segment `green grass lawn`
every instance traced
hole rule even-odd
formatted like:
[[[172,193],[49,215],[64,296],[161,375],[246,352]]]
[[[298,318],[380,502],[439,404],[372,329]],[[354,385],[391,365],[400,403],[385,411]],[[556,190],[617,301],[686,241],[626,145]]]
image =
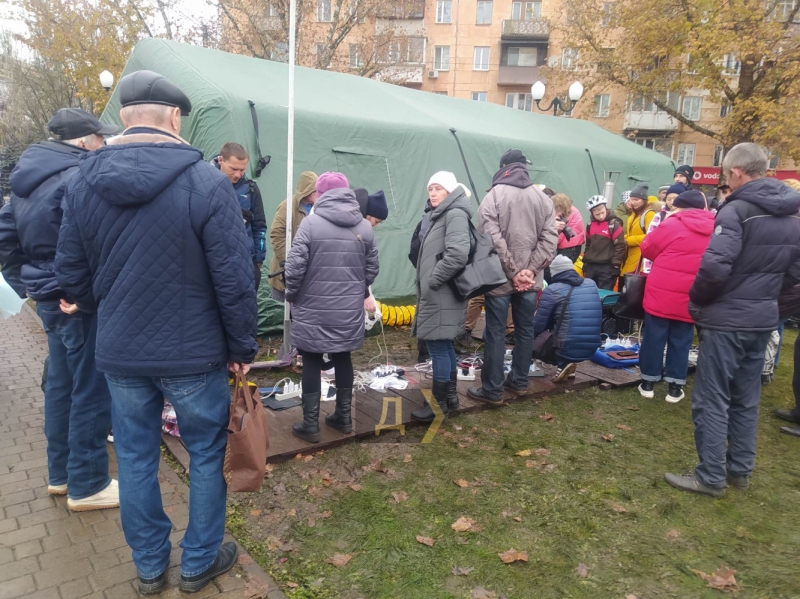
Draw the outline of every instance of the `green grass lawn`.
[[[721,501],[672,490],[663,480],[664,471],[683,472],[696,465],[689,388],[686,400],[675,406],[662,401],[667,387],[658,385],[656,400],[642,400],[635,388],[604,392],[593,389],[447,420],[431,445],[419,445],[424,430],[409,431],[403,443],[395,431],[375,442],[355,444],[275,467],[260,494],[230,497],[228,525],[256,560],[270,572],[290,598],[437,598],[441,597],[576,598],[700,598],[721,596],[690,569],[711,573],[724,565],[736,570],[739,597],[800,597],[800,464],[800,440],[780,434],[771,410],[790,405],[794,331],[787,331],[775,383],[763,389],[756,472],[749,491],[730,489]],[[527,552],[528,561],[505,565],[497,555],[510,549]],[[463,516],[475,520],[478,532],[455,532],[450,525]],[[339,568],[325,562],[336,554],[350,555],[350,562]],[[417,542],[417,535],[434,539],[433,548]],[[397,504],[391,493],[403,491],[409,498]],[[528,448],[534,454],[526,458],[514,454]],[[382,473],[369,465],[380,458]],[[460,478],[469,483],[464,489],[453,482]],[[551,413],[551,422],[539,417]]]

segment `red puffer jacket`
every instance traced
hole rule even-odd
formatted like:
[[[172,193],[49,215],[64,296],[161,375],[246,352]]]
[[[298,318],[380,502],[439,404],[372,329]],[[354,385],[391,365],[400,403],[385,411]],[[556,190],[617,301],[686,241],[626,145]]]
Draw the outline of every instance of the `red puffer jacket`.
[[[714,230],[714,215],[706,210],[690,209],[672,214],[653,231],[647,235],[641,245],[642,254],[647,259],[654,262],[645,287],[644,308],[646,312],[655,316],[686,322],[693,322],[688,310],[689,292],[699,269],[702,258]]]

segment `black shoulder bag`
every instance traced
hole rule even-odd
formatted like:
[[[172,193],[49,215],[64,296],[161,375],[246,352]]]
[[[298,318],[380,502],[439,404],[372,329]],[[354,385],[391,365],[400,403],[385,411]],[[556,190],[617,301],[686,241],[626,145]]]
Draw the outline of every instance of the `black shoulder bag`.
[[[534,357],[548,364],[555,364],[557,357],[556,352],[559,348],[558,335],[568,307],[570,299],[575,287],[571,286],[560,311],[559,318],[555,326],[553,331],[546,330],[539,334],[534,340]]]
[[[508,281],[490,235],[486,233],[478,233],[469,217],[468,222],[470,238],[470,250],[467,263],[449,282],[450,286],[456,297],[463,301],[485,294],[502,285]],[[439,254],[436,260],[441,260],[444,254]]]

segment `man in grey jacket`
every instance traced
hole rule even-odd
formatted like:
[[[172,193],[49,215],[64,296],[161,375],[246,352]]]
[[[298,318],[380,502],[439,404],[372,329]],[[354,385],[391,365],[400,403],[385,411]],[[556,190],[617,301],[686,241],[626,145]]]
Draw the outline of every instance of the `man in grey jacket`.
[[[469,387],[468,394],[474,399],[494,405],[502,403],[503,387],[520,396],[527,391],[529,369],[533,353],[534,321],[537,293],[542,287],[545,266],[555,257],[558,239],[553,203],[547,196],[532,184],[527,169],[528,161],[519,150],[510,150],[501,157],[500,169],[493,178],[491,189],[481,204],[478,213],[478,231],[491,235],[508,280],[506,284],[487,294],[485,303],[486,317],[484,363],[481,375],[482,387]],[[506,321],[510,303],[515,327],[515,341],[511,371],[504,382],[503,373]]]

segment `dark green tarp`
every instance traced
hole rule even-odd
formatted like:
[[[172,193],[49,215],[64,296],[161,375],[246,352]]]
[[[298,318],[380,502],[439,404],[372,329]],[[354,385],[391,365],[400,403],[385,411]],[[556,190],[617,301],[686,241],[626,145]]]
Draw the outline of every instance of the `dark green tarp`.
[[[467,175],[451,129],[456,129],[481,200],[497,169],[500,156],[510,148],[520,148],[531,161],[531,179],[568,194],[584,213],[586,199],[602,188],[604,171],[621,171],[615,195],[641,181],[651,182],[651,188],[672,181],[673,162],[587,121],[536,114],[487,103],[445,97],[351,75],[297,67],[296,75],[295,180],[302,171],[342,171],[354,186],[384,190],[390,207],[390,218],[377,229],[382,270],[373,290],[382,299],[414,294],[414,271],[407,257],[410,236],[424,209],[427,180],[437,170],[450,170],[467,186]],[[211,158],[227,140],[243,143],[251,155],[251,176],[256,157],[256,144],[248,99],[256,102],[262,152],[273,157],[259,179],[268,225],[277,206],[285,198],[288,78],[288,65],[148,37],[136,45],[123,74],[146,68],[162,74],[183,89],[193,102],[192,114],[183,120],[182,135]],[[102,119],[119,123],[119,105],[115,90]]]

